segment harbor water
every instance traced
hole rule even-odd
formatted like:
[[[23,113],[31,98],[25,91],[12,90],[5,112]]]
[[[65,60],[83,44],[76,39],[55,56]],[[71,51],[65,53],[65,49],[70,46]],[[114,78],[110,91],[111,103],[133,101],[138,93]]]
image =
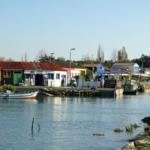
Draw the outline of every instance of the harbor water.
[[[0,136],[1,138],[0,143],[0,150],[116,150],[120,148],[127,143],[129,139],[135,136],[143,131],[143,124],[140,120],[146,116],[150,116],[150,94],[139,94],[135,96],[126,96],[115,98],[108,98],[90,97],[86,98],[66,97],[43,97],[33,101],[27,100],[0,100]],[[133,124],[135,123],[142,127],[139,127],[133,134],[129,134],[125,133],[125,127],[132,123]],[[120,133],[115,133],[114,130],[116,128],[120,128],[124,129],[124,132]],[[93,136],[96,134],[101,134],[102,132],[103,136]]]

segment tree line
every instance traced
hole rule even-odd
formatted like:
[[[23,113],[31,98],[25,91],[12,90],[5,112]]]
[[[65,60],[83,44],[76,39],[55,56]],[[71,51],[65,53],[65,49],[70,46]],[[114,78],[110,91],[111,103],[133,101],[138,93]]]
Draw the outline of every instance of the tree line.
[[[105,57],[104,52],[101,46],[99,44],[97,51],[97,58],[95,59],[91,57],[87,56],[84,56],[81,60],[77,60],[79,61],[72,60],[72,66],[77,67],[81,67],[85,64],[97,64],[101,63],[109,67],[111,67],[113,63],[120,62],[122,62],[127,63],[125,62],[137,63],[140,67],[145,68],[149,68],[150,66],[150,55],[141,54],[140,58],[136,58],[131,60],[128,59],[128,54],[125,46],[124,46],[118,50],[115,50],[115,48],[112,52],[111,59],[109,60],[105,60],[104,55]],[[69,67],[70,61],[71,60],[67,60],[63,57],[61,57],[55,58],[52,54],[51,56],[52,52],[50,55],[48,54],[43,50],[42,50],[40,51],[39,52],[37,58],[36,57],[35,61],[44,62],[48,62],[57,64],[61,66],[64,66]],[[5,57],[0,56],[0,61],[14,61],[14,60],[10,58],[9,59],[3,58]],[[22,58],[22,62],[23,61],[27,61],[27,53],[25,56],[26,59],[24,60]]]

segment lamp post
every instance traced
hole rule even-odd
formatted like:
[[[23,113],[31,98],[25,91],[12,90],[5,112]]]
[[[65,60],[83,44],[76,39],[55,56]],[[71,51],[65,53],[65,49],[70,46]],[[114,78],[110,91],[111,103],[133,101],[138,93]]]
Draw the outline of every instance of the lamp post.
[[[53,52],[51,53],[50,54],[50,63],[52,63],[52,58],[54,54]]]
[[[69,65],[70,69],[70,80],[71,78],[71,55],[73,50],[74,52],[75,48],[70,48],[70,67]]]

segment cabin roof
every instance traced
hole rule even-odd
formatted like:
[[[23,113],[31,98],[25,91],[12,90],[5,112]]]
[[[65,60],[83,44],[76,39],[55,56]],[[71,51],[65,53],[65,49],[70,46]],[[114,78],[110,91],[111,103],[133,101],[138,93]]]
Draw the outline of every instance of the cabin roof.
[[[65,69],[60,66],[57,65],[52,63],[48,63],[32,62],[14,62],[2,61],[4,62],[0,62],[0,69],[3,70],[44,70],[59,71],[65,71]]]

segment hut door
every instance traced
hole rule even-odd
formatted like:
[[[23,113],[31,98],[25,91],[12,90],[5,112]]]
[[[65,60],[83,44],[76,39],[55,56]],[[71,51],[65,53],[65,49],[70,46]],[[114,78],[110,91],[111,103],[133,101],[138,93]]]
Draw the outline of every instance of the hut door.
[[[13,76],[13,84],[15,85],[19,85],[20,82],[21,84],[22,80],[22,73],[14,73]]]

